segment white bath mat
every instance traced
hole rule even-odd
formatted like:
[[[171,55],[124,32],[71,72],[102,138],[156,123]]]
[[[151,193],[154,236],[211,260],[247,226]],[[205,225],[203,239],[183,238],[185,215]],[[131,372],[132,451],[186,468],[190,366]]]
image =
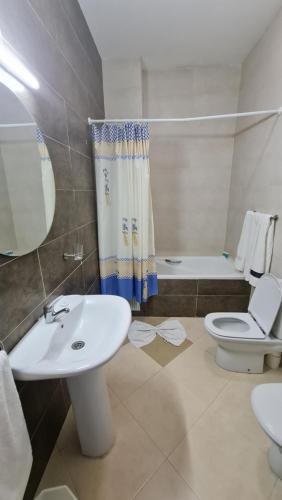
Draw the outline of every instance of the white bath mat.
[[[165,340],[170,343],[176,346],[180,346],[184,341],[187,337],[186,331],[180,321],[171,319],[168,319],[157,326],[157,331],[160,336]]]
[[[129,329],[128,336],[129,341],[136,347],[140,348],[152,342],[155,338],[157,333],[156,328],[151,325],[144,322],[138,321],[133,321]]]
[[[165,341],[179,347],[184,341],[187,337],[185,329],[179,320],[169,319],[156,326],[151,325],[147,323],[139,321],[133,321],[129,330],[128,336],[129,340],[134,346],[139,348],[144,346],[152,342],[158,333]]]

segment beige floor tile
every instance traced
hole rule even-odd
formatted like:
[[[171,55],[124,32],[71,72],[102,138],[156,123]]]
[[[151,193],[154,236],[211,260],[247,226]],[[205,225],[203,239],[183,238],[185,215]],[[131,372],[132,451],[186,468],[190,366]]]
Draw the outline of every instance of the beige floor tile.
[[[168,455],[180,442],[184,437],[186,433],[196,421],[206,408],[200,398],[199,398],[187,390],[183,384],[180,384],[171,379],[170,374],[166,369],[163,369],[148,381],[132,395],[125,403],[127,407],[137,420],[158,446],[164,454]]]
[[[174,360],[166,366],[166,370],[168,370],[175,381],[181,384],[184,384],[186,388],[202,401],[206,405],[210,404],[221,391],[231,378],[231,372],[226,371],[217,366],[214,359],[210,354],[199,347],[196,343],[180,355]]]
[[[147,345],[141,348],[143,351],[158,363],[162,366],[166,366],[167,364],[192,345],[192,342],[186,340],[179,346],[172,345],[171,343],[167,342],[162,338],[158,334],[154,341]]]
[[[196,345],[213,356],[213,358],[215,358],[216,348],[217,348],[217,344],[213,338],[206,332],[204,332],[202,336],[197,340]]]
[[[278,479],[276,483],[272,493],[271,498],[270,500],[281,500],[282,498],[282,481]]]
[[[60,453],[56,447],[55,447],[43,475],[37,491],[37,495],[44,489],[65,485],[75,494],[77,494],[75,487],[68,470]]]
[[[62,456],[69,470],[79,496],[79,500],[130,500],[153,474],[159,467],[164,460],[164,457],[148,436],[141,428],[127,410],[121,404],[113,409],[115,430],[116,435],[115,439],[115,443],[111,451],[105,456],[101,458],[95,459],[88,458],[81,455],[78,444],[72,443],[61,451]]]
[[[196,495],[176,472],[168,462],[165,462],[155,474],[152,478],[138,494],[135,498],[135,500],[197,500],[198,498]]]
[[[190,317],[184,318],[186,317],[178,317],[174,319],[177,319],[182,323],[186,330],[188,338],[189,339],[194,343],[201,339],[202,336],[207,334],[207,333],[204,327],[204,319],[202,318]]]
[[[204,417],[205,419],[207,414],[213,414],[219,422],[224,426],[230,426],[234,431],[250,441],[254,446],[259,447],[266,452],[270,445],[270,441],[259,425],[252,410],[251,403],[251,392],[254,386],[257,385],[247,381],[234,381],[232,380],[224,389],[211,405]]]
[[[131,394],[147,380],[161,369],[161,366],[141,350],[130,344],[125,344],[117,354],[106,366],[106,372],[108,384],[110,388],[121,401],[123,401],[128,398]]]
[[[69,411],[63,426],[58,437],[56,445],[59,450],[62,450],[68,446],[68,447],[73,446],[77,446],[79,442],[78,441],[78,437],[73,412],[71,407]]]
[[[72,408],[71,406],[67,416],[56,443],[59,450],[61,450],[71,443],[75,446],[78,442],[78,437]],[[112,410],[120,403],[118,399],[110,388],[108,388],[109,397]]]
[[[172,317],[169,319],[177,319],[182,323],[186,330],[188,337],[193,343],[198,341],[202,336],[207,333],[204,327],[204,323],[203,318],[189,317]],[[164,321],[168,319],[168,317],[147,317],[144,316],[140,317],[132,317],[139,321],[143,321],[155,326]]]
[[[194,426],[183,441],[172,454],[169,459],[179,473],[202,500],[266,500],[270,497],[275,481],[275,475],[270,471],[267,461],[266,453],[232,428],[227,422],[223,425],[216,415],[211,415],[208,411]]]

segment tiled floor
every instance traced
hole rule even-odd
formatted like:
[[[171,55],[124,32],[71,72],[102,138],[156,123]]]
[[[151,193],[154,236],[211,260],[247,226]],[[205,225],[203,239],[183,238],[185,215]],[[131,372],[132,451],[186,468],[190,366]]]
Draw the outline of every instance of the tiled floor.
[[[185,350],[164,352],[169,346],[157,346],[149,353],[126,344],[109,364],[106,370],[115,425],[116,436],[115,445],[107,456],[96,460],[83,457],[80,453],[72,412],[70,411],[40,485],[40,489],[66,483],[81,500],[282,500],[282,484],[270,470],[267,461],[266,451],[270,443],[257,424],[250,406],[250,391],[255,384],[266,382],[282,382],[282,369],[274,371],[268,370],[262,375],[247,375],[228,372],[221,369],[215,364],[214,357],[215,344],[205,332],[201,318],[179,318],[186,328],[190,341]],[[157,324],[162,318],[144,318],[145,321]]]

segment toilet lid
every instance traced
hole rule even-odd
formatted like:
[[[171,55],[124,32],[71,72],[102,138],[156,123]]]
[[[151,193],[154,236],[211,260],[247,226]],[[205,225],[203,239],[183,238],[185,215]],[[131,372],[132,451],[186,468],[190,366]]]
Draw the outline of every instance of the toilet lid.
[[[250,301],[248,311],[252,316],[267,336],[270,332],[275,320],[282,301],[282,293],[280,284],[277,278],[270,274],[265,274],[260,279]]]

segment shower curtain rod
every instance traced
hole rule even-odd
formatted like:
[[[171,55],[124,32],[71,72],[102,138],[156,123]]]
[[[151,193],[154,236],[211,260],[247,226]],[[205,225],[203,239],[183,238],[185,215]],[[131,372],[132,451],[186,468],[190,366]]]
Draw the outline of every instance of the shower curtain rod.
[[[34,126],[37,124],[34,122],[27,122],[23,123],[14,123],[0,124],[0,128],[10,128],[25,127],[29,127]]]
[[[146,118],[128,119],[94,119],[88,118],[89,125],[96,123],[113,123],[136,122],[140,123],[144,122],[147,123],[173,122],[186,122],[203,121],[220,119],[231,118],[252,116],[269,115],[281,115],[282,111],[282,107],[276,109],[263,110],[259,111],[226,114],[216,115],[199,116],[195,117],[179,118],[152,118],[144,119]]]

